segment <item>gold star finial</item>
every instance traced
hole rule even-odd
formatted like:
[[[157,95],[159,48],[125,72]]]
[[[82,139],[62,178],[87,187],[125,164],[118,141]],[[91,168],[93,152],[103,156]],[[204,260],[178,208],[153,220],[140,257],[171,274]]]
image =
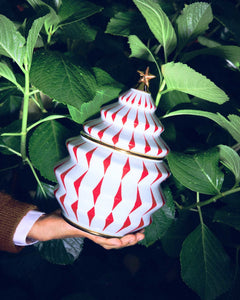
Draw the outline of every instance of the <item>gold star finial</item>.
[[[149,67],[147,67],[145,73],[142,71],[138,71],[140,70],[136,71],[139,73],[140,77],[140,79],[139,80],[136,88],[148,92],[149,85],[149,81],[154,78],[156,77],[156,76],[149,73]]]

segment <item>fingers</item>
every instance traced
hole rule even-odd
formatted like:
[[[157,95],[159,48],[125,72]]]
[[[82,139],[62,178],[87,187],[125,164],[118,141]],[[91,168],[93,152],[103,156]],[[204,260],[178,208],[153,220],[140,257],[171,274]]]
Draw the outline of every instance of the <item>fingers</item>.
[[[141,231],[135,234],[129,234],[121,238],[104,238],[99,236],[95,236],[91,238],[94,242],[100,245],[104,248],[108,250],[113,249],[118,249],[126,247],[135,245],[136,244],[141,240],[143,240],[145,236],[144,237],[143,231]]]

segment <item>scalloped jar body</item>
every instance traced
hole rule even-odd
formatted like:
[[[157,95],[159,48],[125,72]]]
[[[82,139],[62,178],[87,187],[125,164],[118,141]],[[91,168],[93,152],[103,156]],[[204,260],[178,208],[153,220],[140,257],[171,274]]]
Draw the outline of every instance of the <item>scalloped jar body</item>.
[[[70,156],[55,167],[55,174],[58,181],[58,185],[55,190],[55,195],[61,206],[64,218],[72,224],[91,233],[106,236],[113,236],[120,237],[148,226],[151,222],[151,215],[165,203],[160,184],[171,174],[162,160],[170,150],[159,135],[163,132],[163,127],[154,114],[156,108],[150,94],[136,89],[131,89],[119,97],[118,103],[111,104],[102,108],[100,118],[87,122],[84,126],[84,131],[78,137],[67,140],[67,146]]]
[[[145,159],[114,150],[89,140],[81,136],[67,142],[70,157],[55,168],[55,173],[59,184],[55,191],[55,195],[61,205],[64,217],[74,225],[90,232],[106,236],[122,236],[130,232],[137,231],[147,226],[151,223],[151,215],[164,204],[164,198],[161,191],[160,183],[168,177],[169,173],[164,162]]]

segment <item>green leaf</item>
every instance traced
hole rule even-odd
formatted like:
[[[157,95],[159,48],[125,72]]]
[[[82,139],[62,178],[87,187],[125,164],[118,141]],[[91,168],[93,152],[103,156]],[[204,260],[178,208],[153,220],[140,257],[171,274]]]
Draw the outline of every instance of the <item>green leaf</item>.
[[[127,37],[130,35],[149,37],[151,34],[150,30],[145,26],[145,22],[143,22],[143,18],[138,12],[132,11],[125,11],[123,12],[119,12],[111,18],[107,26],[105,33],[110,33],[108,34],[123,36]]]
[[[152,216],[152,220],[153,220],[151,225],[145,228],[145,237],[143,241],[141,241],[141,244],[148,247],[158,240],[162,238],[166,233],[168,229],[171,225],[173,222],[175,218],[175,208],[173,200],[170,189],[166,188],[164,191],[164,195],[166,198],[166,202],[164,206],[155,212]]]
[[[49,28],[52,26],[57,26],[57,25],[59,22],[59,18],[56,12],[51,6],[40,0],[27,0],[27,1],[33,8],[38,14],[42,16],[48,14],[46,19],[44,23],[46,31],[48,32]]]
[[[61,239],[48,241],[44,242],[40,242],[34,245],[38,248],[38,249],[42,257],[44,258],[51,263],[56,264],[63,265],[67,265],[71,264],[78,258],[80,253],[81,253],[83,246],[83,238],[68,238],[64,239]]]
[[[228,120],[219,114],[219,116],[223,125],[223,127],[227,129],[234,139],[236,139],[239,143],[240,141],[240,116],[232,114],[228,115]]]
[[[52,98],[56,99],[58,102],[71,105],[79,109],[81,108],[82,103],[92,100],[96,92],[96,80],[88,67],[76,65],[63,56],[58,53],[46,52],[39,51],[34,57],[30,74],[31,83],[37,88]]]
[[[223,208],[224,209],[220,209],[215,212],[213,219],[214,222],[222,223],[232,227],[239,231],[240,231],[240,213],[239,211],[235,211]]]
[[[0,76],[4,77],[5,78],[10,81],[17,86],[17,88],[23,92],[23,88],[21,86],[17,81],[15,76],[12,70],[5,64],[1,62],[0,63]]]
[[[2,15],[0,15],[0,26],[1,30],[0,39],[0,55],[3,55],[9,57],[14,61],[21,67],[19,68],[23,68],[23,61],[25,53],[25,39],[17,30],[13,22],[9,20],[9,19]]]
[[[17,135],[12,135],[0,136],[0,144],[14,150],[15,151],[19,153],[20,153],[20,135],[19,135],[21,132],[21,120],[15,120],[15,121],[0,130],[0,134],[9,133],[15,134]],[[6,150],[6,147],[0,147],[1,151],[5,153],[6,154],[13,154],[13,152]]]
[[[178,213],[177,218],[173,221],[171,225],[168,229],[166,233],[161,239],[161,243],[164,250],[168,256],[173,257],[179,257],[181,250],[183,241],[184,241],[187,236],[188,235],[189,235],[192,230],[192,227],[193,219],[195,224],[195,216],[192,215],[192,212],[185,210],[180,210],[182,211],[178,211]]]
[[[42,182],[40,182],[42,187],[41,189],[40,185],[37,186],[35,196],[32,202],[33,202],[34,205],[37,206],[40,211],[44,211],[46,213],[51,213],[56,210],[59,209],[59,204],[54,194],[54,191],[56,187],[56,186],[54,183],[53,185],[48,183]],[[43,192],[44,190],[44,194]]]
[[[235,177],[236,183],[239,183],[240,181],[240,158],[237,152],[232,149],[231,147],[224,145],[219,145],[218,147],[220,150],[220,159],[221,163],[225,166],[233,173]]]
[[[177,42],[176,34],[172,25],[170,21],[158,3],[150,0],[133,0],[133,1],[140,11],[146,20],[150,29],[156,38],[159,42],[163,46],[165,54],[166,59],[170,53],[175,49]]]
[[[202,55],[212,55],[220,57],[232,63],[234,66],[239,67],[240,61],[240,47],[236,46],[230,46],[226,45],[228,46],[219,46],[210,48],[206,48],[185,53],[182,57],[181,60],[182,62],[186,62],[192,59],[197,56]]]
[[[236,115],[228,115],[228,119],[223,116],[219,113],[216,114],[214,113],[204,111],[187,109],[185,110],[180,110],[169,113],[168,114],[164,116],[164,118],[168,117],[184,115],[191,115],[204,117],[208,118],[212,120],[229,132],[236,141],[240,143],[240,117]]]
[[[79,1],[80,0],[65,0],[61,2],[63,3],[60,7],[58,15],[60,23],[59,26],[67,25],[68,24],[72,24],[70,23],[81,21],[94,14],[100,12],[103,8],[97,5],[87,1],[83,0]]]
[[[215,299],[220,295],[230,289],[232,281],[232,273],[230,267],[230,260],[219,241],[206,225],[201,224],[187,237],[183,244],[180,256],[181,268],[181,274],[184,282],[191,288],[204,300],[211,300]]]
[[[1,97],[2,95],[4,99],[3,102],[0,96],[0,118],[3,117],[7,117],[8,119],[11,114],[12,114],[20,111],[23,98],[21,97],[23,96],[14,95],[14,91],[15,93],[14,89],[12,93],[10,91],[5,93],[1,93]]]
[[[29,68],[29,70],[32,62],[32,59],[33,51],[37,41],[38,37],[39,34],[41,30],[45,20],[46,20],[47,16],[45,16],[40,18],[39,18],[34,21],[30,30],[29,31],[27,39],[26,49],[28,62]]]
[[[64,37],[70,39],[76,40],[87,43],[91,42],[95,40],[97,34],[97,30],[92,26],[90,26],[87,22],[83,21],[81,22],[76,22],[62,27],[58,34],[60,34]],[[88,50],[86,46],[86,51]],[[82,42],[81,45],[82,46],[83,46]]]
[[[130,35],[128,41],[131,49],[131,53],[130,57],[135,57],[141,59],[143,59],[149,61],[154,62],[158,70],[159,76],[161,79],[161,72],[158,64],[154,56],[150,50],[138,37],[134,35]]]
[[[131,53],[130,57],[134,57],[142,59],[149,61],[154,62],[157,64],[154,56],[147,46],[135,35],[130,35],[128,41],[131,49]]]
[[[201,98],[205,100],[220,104],[224,103],[228,100],[228,96],[226,95],[224,91],[219,88],[211,81],[207,78],[201,74],[197,72],[185,64],[179,63],[175,63],[171,62],[164,65],[162,65],[162,72],[166,81],[167,86],[168,90],[176,90],[187,93],[194,96]]]
[[[185,93],[180,92],[176,90],[174,90],[162,95],[160,102],[161,103],[160,108],[161,110],[168,111],[175,107],[176,105],[184,103],[191,103],[191,102],[188,95]]]
[[[81,124],[87,119],[100,111],[100,107],[104,104],[118,97],[119,93],[122,89],[122,85],[118,83],[106,72],[98,68],[93,68],[96,78],[97,84],[98,84],[95,97],[94,96],[93,100],[82,104],[80,109],[76,109],[75,107],[68,105],[69,112],[73,120],[78,123]]]
[[[68,154],[66,149],[65,144],[66,139],[70,137],[71,133],[64,126],[59,123],[55,121],[48,121],[38,126],[31,136],[29,142],[29,155],[34,167],[38,169],[43,177],[53,182],[57,182],[53,170],[58,161],[64,158]]]
[[[218,42],[209,38],[204,35],[200,36],[198,36],[198,42],[203,46],[210,48],[221,46],[222,45]]]
[[[205,152],[203,152],[193,155],[171,152],[167,157],[170,169],[174,177],[182,184],[186,187],[193,191],[205,194],[212,195],[218,194],[220,192],[224,178],[223,174],[220,170],[218,166],[219,160],[219,152],[217,148],[213,148]]]
[[[62,118],[66,118],[66,116],[64,115],[50,115],[44,118],[39,120],[32,124],[27,127],[27,132],[31,130],[38,125],[42,123],[47,121],[54,120]]]
[[[212,23],[213,17],[211,7],[208,3],[201,2],[197,2],[189,5],[186,5],[182,12],[182,14],[178,17],[176,21],[178,34],[178,48],[181,49],[188,43],[196,39],[200,35],[204,33],[208,29],[209,23]]]

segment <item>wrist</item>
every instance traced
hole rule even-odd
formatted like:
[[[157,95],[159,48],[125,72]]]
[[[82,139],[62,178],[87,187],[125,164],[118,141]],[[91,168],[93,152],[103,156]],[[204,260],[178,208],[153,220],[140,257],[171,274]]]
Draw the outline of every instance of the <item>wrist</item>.
[[[35,223],[29,232],[28,237],[28,238],[32,239],[36,239],[40,241],[46,241],[54,239],[60,239],[70,237],[85,237],[85,233],[80,230],[72,226],[65,221],[61,216],[60,212],[56,210],[56,212],[47,215],[47,214],[40,217]]]

